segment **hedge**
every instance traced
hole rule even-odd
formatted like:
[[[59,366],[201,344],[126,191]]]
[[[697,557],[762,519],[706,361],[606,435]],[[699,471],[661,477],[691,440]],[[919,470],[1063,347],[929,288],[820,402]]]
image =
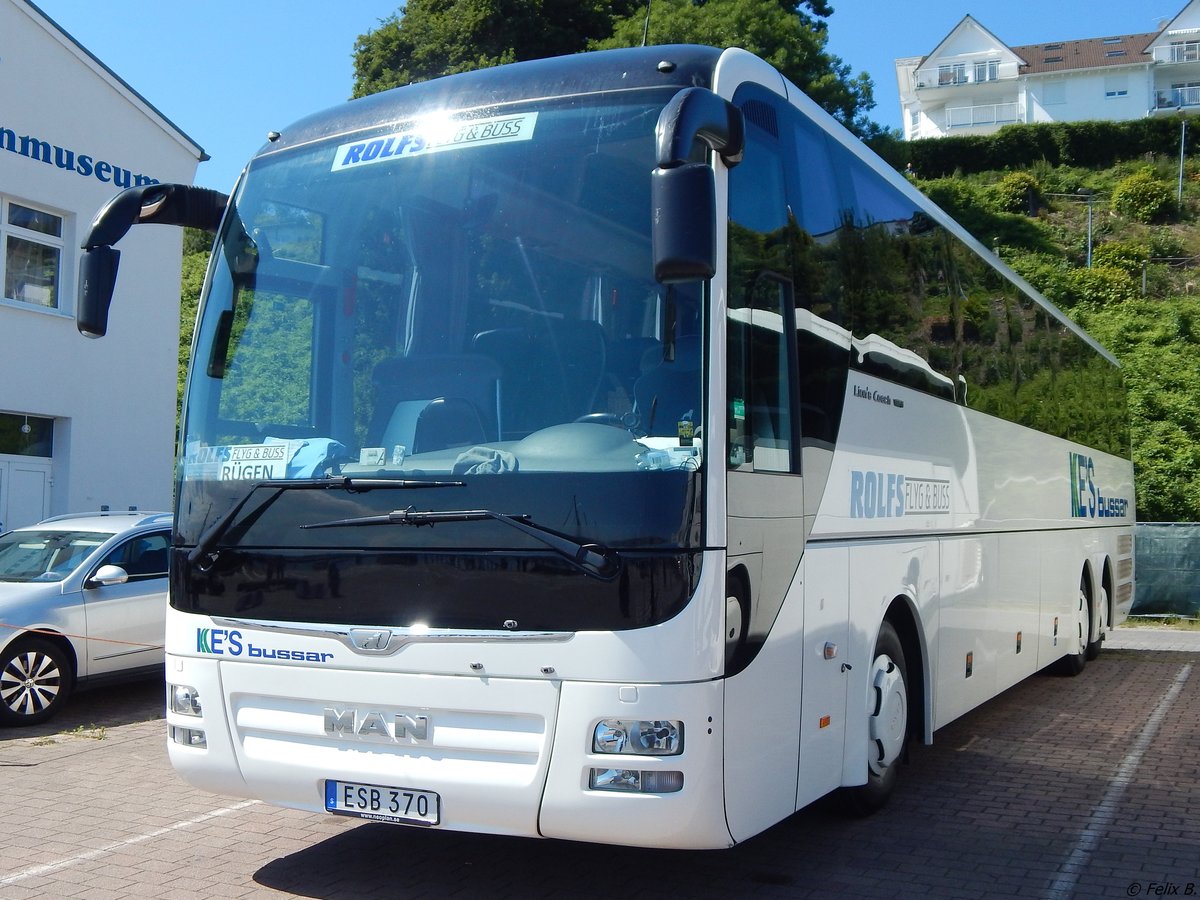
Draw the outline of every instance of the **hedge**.
[[[969,174],[986,171],[1026,168],[1042,159],[1054,166],[1064,165],[1103,169],[1125,160],[1141,158],[1147,154],[1178,155],[1180,148],[1181,116],[1175,115],[1117,122],[1093,121],[1007,125],[991,135],[966,135],[905,141],[892,134],[883,134],[868,141],[868,145],[899,171],[910,161],[921,178],[945,177],[958,172]],[[1194,116],[1186,119],[1193,126],[1186,131],[1186,153],[1200,149],[1200,124]]]

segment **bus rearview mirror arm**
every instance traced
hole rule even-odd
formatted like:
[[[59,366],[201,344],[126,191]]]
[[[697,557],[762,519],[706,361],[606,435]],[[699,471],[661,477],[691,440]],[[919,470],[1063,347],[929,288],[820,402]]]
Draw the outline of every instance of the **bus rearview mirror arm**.
[[[228,196],[210,189],[180,184],[153,184],[129,188],[114,197],[98,212],[84,241],[76,316],[78,331],[87,337],[100,337],[106,335],[109,312],[115,286],[120,254],[112,245],[119,241],[134,224],[161,224],[195,228],[215,234],[229,200]]]
[[[656,132],[657,166],[651,175],[652,237],[655,278],[663,284],[703,280],[714,275],[716,255],[716,194],[713,170],[705,163],[689,161],[694,141],[701,140],[730,167],[741,161],[745,146],[743,117],[740,111],[726,100],[706,89],[694,87],[681,90],[667,105],[659,116]]]

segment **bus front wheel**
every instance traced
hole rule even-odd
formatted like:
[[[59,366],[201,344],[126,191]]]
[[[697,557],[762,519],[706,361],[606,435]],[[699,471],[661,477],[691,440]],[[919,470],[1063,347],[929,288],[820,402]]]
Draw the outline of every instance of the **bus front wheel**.
[[[869,814],[885,805],[896,785],[898,770],[908,739],[909,710],[907,670],[903,649],[897,632],[889,621],[884,621],[881,626],[868,676],[866,707],[868,730],[868,768],[866,784],[846,789],[846,797],[850,809],[860,815]]]

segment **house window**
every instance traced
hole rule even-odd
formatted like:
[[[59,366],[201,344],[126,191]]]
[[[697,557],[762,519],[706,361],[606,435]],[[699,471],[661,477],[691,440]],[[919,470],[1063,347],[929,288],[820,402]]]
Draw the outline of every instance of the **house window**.
[[[1117,57],[1121,57],[1126,55],[1126,50],[1122,49],[1117,50],[1110,50],[1106,52],[1105,56],[1109,58]]]
[[[1116,44],[1122,42],[1123,38],[1119,37],[1111,37],[1102,39],[1104,44]]]
[[[974,78],[975,82],[993,81],[998,79],[999,58],[975,63],[974,68]]]
[[[939,85],[952,85],[963,84],[967,83],[965,62],[952,64],[940,65],[938,66]]]
[[[43,457],[53,457],[53,419],[35,416],[0,413],[0,454]]]
[[[1105,78],[1104,86],[1106,98],[1114,98],[1123,97],[1128,95],[1128,76],[1120,75],[1122,76],[1109,76]]]
[[[1066,92],[1066,81],[1055,81],[1046,83],[1043,87],[1042,92],[1042,102],[1044,106],[1061,105],[1067,103]]]
[[[5,299],[53,309],[59,309],[63,243],[63,218],[55,214],[0,197],[0,241],[3,245],[3,255],[0,266],[3,276],[3,295]]]

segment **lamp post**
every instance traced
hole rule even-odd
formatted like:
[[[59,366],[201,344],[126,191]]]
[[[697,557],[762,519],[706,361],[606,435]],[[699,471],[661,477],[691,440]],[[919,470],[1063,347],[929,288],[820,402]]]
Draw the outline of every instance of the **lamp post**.
[[[1181,113],[1181,131],[1180,150],[1177,201],[1182,204],[1182,197],[1184,174],[1184,165],[1187,121],[1186,116]]]
[[[1087,268],[1091,268],[1092,264],[1093,230],[1093,193],[1090,189],[1080,188],[1077,193],[1086,198],[1087,204],[1087,243],[1086,264]]]

